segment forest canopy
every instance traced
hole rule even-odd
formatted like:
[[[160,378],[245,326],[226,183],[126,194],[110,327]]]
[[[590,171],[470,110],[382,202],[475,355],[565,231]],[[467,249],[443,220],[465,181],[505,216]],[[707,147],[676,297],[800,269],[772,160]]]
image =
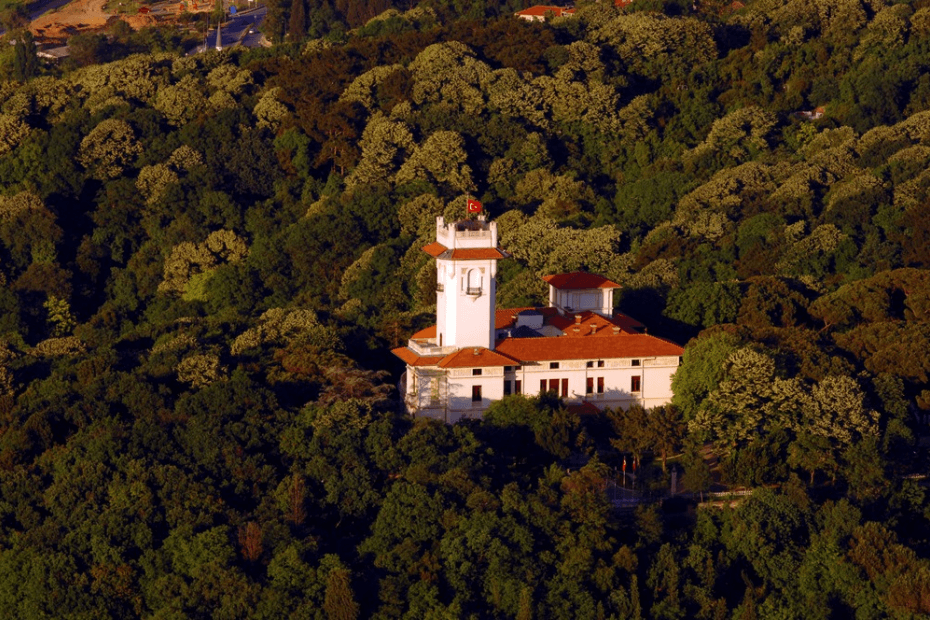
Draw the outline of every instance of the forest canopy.
[[[930,512],[925,487],[930,329],[930,12],[923,2],[760,0],[734,4],[636,1],[624,8],[582,3],[575,16],[535,24],[514,18],[510,3],[275,2],[268,4],[270,48],[181,56],[170,46],[112,45],[112,61],[46,67],[0,56],[0,607],[19,617],[355,618],[492,617],[532,618],[920,617],[930,613]],[[500,265],[497,302],[502,308],[545,303],[544,274],[589,269],[622,284],[616,304],[656,334],[687,345],[670,406],[578,416],[556,399],[513,396],[493,405],[484,420],[449,426],[399,414],[395,384],[402,370],[387,352],[434,319],[434,265],[419,248],[432,241],[436,216],[464,217],[467,195],[482,201],[513,258]],[[644,501],[635,508],[610,501],[629,461]],[[705,501],[704,492],[744,490],[743,500]],[[673,478],[684,492],[667,497]]]

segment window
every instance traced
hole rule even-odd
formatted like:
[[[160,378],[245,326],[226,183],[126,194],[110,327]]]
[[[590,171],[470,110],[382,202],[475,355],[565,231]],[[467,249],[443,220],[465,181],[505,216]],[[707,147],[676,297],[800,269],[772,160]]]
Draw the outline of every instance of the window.
[[[517,394],[521,394],[522,392],[522,384],[521,380],[515,380],[514,385],[514,393]]]
[[[604,392],[604,377],[598,377],[597,380],[597,393],[599,394],[603,394]]]
[[[505,380],[504,383],[504,396],[512,395],[511,394],[511,383],[509,380]]]
[[[559,362],[550,362],[549,364],[549,368],[552,369],[559,369]]]
[[[482,374],[482,369],[480,368],[474,368],[476,369],[472,369],[472,375],[475,376],[481,376]]]
[[[636,393],[641,391],[641,376],[631,376],[631,392]]]
[[[594,362],[592,361],[587,361],[586,363],[586,367],[589,368],[593,368],[594,366]]]
[[[605,362],[603,360],[599,360],[597,363],[597,367],[599,368],[603,368],[605,366]]]
[[[594,378],[589,376],[586,380],[586,388],[585,393],[588,394],[593,394],[594,390]]]
[[[561,396],[564,398],[568,397],[568,379],[564,377],[561,381]]]
[[[467,273],[466,278],[463,279],[463,285],[466,290],[466,295],[480,295],[482,291],[482,277],[480,271],[477,269],[470,269]]]
[[[546,393],[547,389],[547,383],[545,379],[541,379],[543,380],[540,380],[540,395],[544,395]]]
[[[549,379],[548,391],[553,393],[558,394],[559,384],[559,379]]]
[[[472,386],[472,403],[482,402],[482,386],[478,385]]]
[[[641,361],[639,360],[641,359],[633,359],[631,365],[634,366],[640,366]]]

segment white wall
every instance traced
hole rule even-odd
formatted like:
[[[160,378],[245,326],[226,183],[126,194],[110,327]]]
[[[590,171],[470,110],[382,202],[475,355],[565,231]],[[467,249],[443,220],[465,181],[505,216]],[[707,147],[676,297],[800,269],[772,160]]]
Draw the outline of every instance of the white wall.
[[[465,261],[437,260],[438,279],[443,285],[444,292],[437,294],[437,337],[442,334],[442,346],[463,348],[477,346],[491,349],[494,345],[494,318],[496,287],[496,260],[469,260]],[[481,295],[467,295],[467,283],[468,272],[473,269],[481,271]]]
[[[506,372],[501,368],[482,368],[482,376],[473,376],[471,368],[451,369],[444,371],[446,386],[441,389],[442,407],[435,410],[427,410],[430,397],[429,374],[439,369],[408,368],[408,392],[412,390],[409,377],[416,372],[419,376],[415,398],[422,408],[417,414],[453,422],[462,417],[480,417],[481,412],[504,395],[504,381],[522,380],[521,393],[528,396],[538,396],[540,389],[540,381],[545,379],[547,387],[550,379],[559,380],[559,393],[561,397],[561,379],[568,379],[568,395],[565,399],[568,403],[586,400],[600,407],[628,407],[636,403],[648,408],[669,403],[672,397],[671,379],[678,366],[678,357],[653,358],[642,359],[639,366],[633,366],[630,359],[604,360],[604,367],[598,368],[596,359],[592,368],[586,368],[586,360],[559,361],[560,369],[549,369],[549,362],[523,366],[519,369]],[[482,400],[480,404],[471,402],[473,385],[482,385]],[[630,392],[632,376],[639,376],[641,389],[638,393]],[[604,394],[597,394],[597,377],[604,377]],[[594,385],[592,394],[586,394],[586,379],[592,376]]]

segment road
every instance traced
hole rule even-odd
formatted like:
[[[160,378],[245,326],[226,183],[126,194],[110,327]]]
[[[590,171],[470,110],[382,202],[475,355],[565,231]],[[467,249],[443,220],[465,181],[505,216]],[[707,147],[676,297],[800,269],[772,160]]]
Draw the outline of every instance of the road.
[[[221,29],[221,45],[223,49],[239,45],[247,47],[260,47],[263,36],[258,32],[258,28],[267,14],[267,9],[263,6],[253,10],[244,11],[232,16]],[[216,28],[208,32],[206,38],[206,49],[216,49]],[[194,50],[195,53],[204,51],[203,45]]]
[[[46,2],[38,2],[30,4],[30,14],[29,16],[30,22],[35,20],[42,16],[45,13],[51,10],[59,8],[69,3],[72,0],[50,0]]]

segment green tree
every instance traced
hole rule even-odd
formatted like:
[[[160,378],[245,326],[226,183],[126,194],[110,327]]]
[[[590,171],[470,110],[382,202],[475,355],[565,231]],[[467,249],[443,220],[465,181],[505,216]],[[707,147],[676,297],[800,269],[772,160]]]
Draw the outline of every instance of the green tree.
[[[688,285],[674,289],[670,293],[664,314],[670,318],[684,323],[697,330],[707,328],[719,324],[735,322],[740,308],[741,296],[738,283],[717,283],[695,282]]]
[[[735,449],[743,447],[772,432],[786,427],[790,423],[787,418],[794,409],[802,394],[801,387],[796,379],[783,380],[776,376],[775,361],[769,356],[749,348],[742,348],[730,353],[723,366],[724,377],[689,423],[690,431],[713,441],[722,452],[729,453]]]
[[[713,481],[712,473],[703,453],[701,444],[689,441],[686,445],[682,462],[685,469],[682,479],[682,483],[686,489],[693,493],[698,492],[703,502],[703,493],[709,489]]]
[[[634,461],[634,465],[638,466],[645,452],[655,447],[654,436],[651,431],[649,418],[651,413],[639,405],[631,405],[627,410],[622,409],[612,410],[609,415],[617,437],[610,440],[613,447],[622,452],[630,452]]]
[[[28,5],[20,3],[14,3],[6,7],[0,14],[0,24],[8,31],[15,31],[26,27],[29,23],[30,17]]]
[[[25,30],[17,40],[15,45],[13,71],[13,76],[17,81],[24,82],[37,75],[39,71],[39,65],[38,58],[36,54],[36,45],[32,34],[29,30]]]
[[[291,4],[287,30],[287,36],[291,42],[299,42],[307,35],[307,11],[306,0],[292,0]]]
[[[359,609],[358,605],[355,601],[350,580],[350,573],[347,569],[333,568],[327,577],[323,608],[328,620],[354,620],[358,617]]]
[[[694,417],[709,394],[716,390],[723,377],[724,362],[739,344],[739,338],[728,332],[721,331],[699,337],[688,344],[685,349],[682,364],[676,372],[672,379],[673,402],[682,412],[683,417],[687,422]]]
[[[143,152],[143,146],[138,140],[132,127],[125,121],[114,119],[106,119],[93,128],[81,142],[80,146],[79,159],[82,165],[89,170],[99,179],[105,180],[117,177]]]
[[[674,454],[681,446],[685,435],[686,427],[677,408],[673,405],[665,405],[650,409],[647,415],[647,431],[654,450],[658,451],[661,457],[663,472],[667,472],[667,460],[670,454]]]
[[[673,546],[669,544],[662,544],[650,568],[647,584],[653,591],[653,602],[650,612],[651,618],[674,619],[683,618],[686,612],[681,600],[681,592],[680,561],[675,556]]]

